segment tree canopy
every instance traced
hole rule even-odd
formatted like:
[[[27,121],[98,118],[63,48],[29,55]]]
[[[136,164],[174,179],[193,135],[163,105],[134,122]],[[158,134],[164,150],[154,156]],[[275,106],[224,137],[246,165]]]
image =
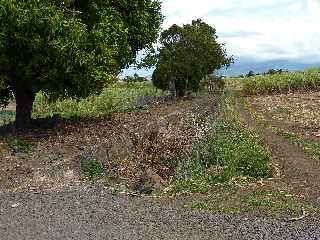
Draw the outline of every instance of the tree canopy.
[[[86,97],[91,94],[100,92],[122,68],[134,63],[137,51],[150,47],[157,38],[162,20],[160,1],[154,0],[40,0],[0,0],[0,105],[5,106],[13,95],[17,103],[16,128],[23,128],[30,122],[32,106],[36,93],[41,91],[53,99],[64,97]]]
[[[187,24],[182,26],[174,25],[161,33],[160,42],[160,46],[157,54],[148,56],[147,60],[151,63],[155,63],[156,68],[152,77],[153,83],[159,88],[164,90],[175,89],[178,96],[183,96],[187,90],[198,91],[200,87],[200,82],[202,78],[218,69],[219,69],[232,63],[233,59],[227,56],[226,50],[223,44],[218,43],[215,29],[201,20],[192,21],[192,24]]]

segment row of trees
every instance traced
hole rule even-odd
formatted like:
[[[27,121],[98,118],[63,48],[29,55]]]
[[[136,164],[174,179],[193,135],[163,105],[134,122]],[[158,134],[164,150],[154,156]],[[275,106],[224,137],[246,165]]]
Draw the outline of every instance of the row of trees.
[[[148,81],[149,80],[145,77],[140,76],[136,73],[132,76],[127,76],[122,80],[127,83],[142,82]]]
[[[228,57],[224,45],[217,42],[216,30],[200,20],[181,26],[174,25],[167,30],[163,31],[160,37],[160,47],[156,50],[152,48],[152,44],[157,40],[163,17],[161,13],[161,5],[159,0],[107,0],[0,0],[0,106],[5,106],[14,96],[16,103],[16,128],[21,129],[28,127],[31,121],[32,106],[37,92],[41,91],[52,100],[68,97],[80,98],[99,93],[107,86],[122,69],[135,62],[137,52],[143,49],[151,49],[144,62],[143,66],[156,66],[152,78],[154,85],[163,90],[172,90],[177,96],[182,97],[188,90],[197,91],[200,86],[200,80],[217,69],[231,64],[233,59]],[[145,80],[137,77],[129,80]]]
[[[258,75],[272,75],[281,73],[286,72],[288,72],[288,70],[280,69],[269,69],[268,71],[261,73],[255,73],[255,72],[251,70],[247,73],[249,74],[246,74],[246,77],[250,77]],[[245,77],[242,75],[240,75],[240,77]]]

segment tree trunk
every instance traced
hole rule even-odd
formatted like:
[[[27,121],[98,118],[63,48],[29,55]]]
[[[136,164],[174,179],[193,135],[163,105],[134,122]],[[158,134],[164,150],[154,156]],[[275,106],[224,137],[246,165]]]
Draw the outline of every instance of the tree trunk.
[[[179,98],[183,98],[185,95],[186,94],[185,89],[179,88],[177,89],[176,90],[178,99]]]
[[[173,80],[174,81],[170,81],[169,84],[169,89],[172,100],[176,100],[177,94],[176,90],[175,81]]]
[[[27,91],[24,89],[19,89],[14,92],[14,93],[16,101],[16,117],[15,126],[17,130],[24,130],[31,126],[31,118],[33,103],[35,99],[35,93],[31,91]]]

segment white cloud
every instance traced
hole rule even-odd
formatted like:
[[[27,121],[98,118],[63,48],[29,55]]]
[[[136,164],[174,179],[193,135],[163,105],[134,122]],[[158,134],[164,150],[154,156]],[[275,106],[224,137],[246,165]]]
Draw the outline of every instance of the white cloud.
[[[304,6],[303,2],[295,2],[291,4],[289,4],[288,9],[290,11],[295,12],[303,10]]]
[[[250,57],[263,60],[278,59],[292,59],[308,61],[320,61],[320,34],[318,30],[318,24],[320,21],[320,0],[308,0],[307,6],[303,0],[288,0],[284,1],[280,4],[278,0],[214,0],[199,0],[195,1],[171,0],[163,0],[163,12],[166,17],[163,28],[167,28],[174,23],[178,24],[189,23],[194,19],[201,18],[208,23],[212,25],[217,29],[218,35],[225,36],[219,40],[226,43],[229,53],[238,57]],[[219,16],[209,16],[215,10],[219,10]],[[233,33],[246,33],[253,32],[258,34],[235,34]]]
[[[307,0],[308,4],[308,9],[311,14],[318,16],[320,16],[320,1],[318,0]]]

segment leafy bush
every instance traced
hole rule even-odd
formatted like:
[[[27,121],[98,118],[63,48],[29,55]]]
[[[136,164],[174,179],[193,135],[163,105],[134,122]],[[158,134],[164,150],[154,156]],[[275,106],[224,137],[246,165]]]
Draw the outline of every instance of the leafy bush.
[[[244,80],[244,85],[243,89],[245,94],[250,95],[262,94],[279,93],[286,93],[300,90],[304,91],[309,90],[320,90],[320,68],[312,68],[306,70],[302,72],[297,72],[291,73],[287,72],[277,73],[270,75],[261,75],[249,77]]]

